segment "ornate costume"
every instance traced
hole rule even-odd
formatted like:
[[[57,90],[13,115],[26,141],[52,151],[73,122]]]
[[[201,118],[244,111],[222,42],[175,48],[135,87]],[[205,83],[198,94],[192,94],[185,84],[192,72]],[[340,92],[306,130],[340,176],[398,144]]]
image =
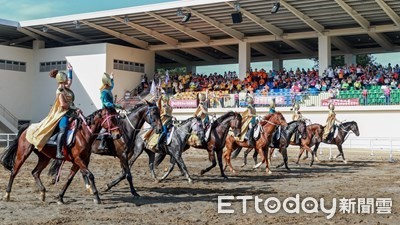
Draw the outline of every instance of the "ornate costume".
[[[300,120],[302,119],[302,115],[300,111],[299,112],[300,108],[300,105],[297,103],[295,103],[293,108],[294,110],[294,112],[292,116],[292,120],[295,121]]]
[[[329,135],[332,131],[335,121],[341,122],[340,121],[336,119],[336,113],[334,111],[335,107],[331,102],[328,107],[329,107],[329,112],[328,117],[326,123],[326,124],[323,135],[323,140],[327,140],[327,139]]]
[[[276,103],[274,102],[276,102],[275,98],[273,98],[271,104],[270,105],[269,114],[274,114],[276,112],[275,109]]]
[[[163,95],[162,98],[159,99],[158,103],[160,110],[160,118],[163,126],[162,127],[162,132],[159,137],[158,142],[158,149],[160,149],[160,146],[161,144],[167,136],[168,135],[168,131],[171,127],[173,125],[172,120],[172,112],[173,110],[169,103],[169,98],[167,95]]]
[[[61,159],[63,158],[62,151],[62,147],[64,143],[66,131],[68,126],[68,119],[73,112],[76,108],[74,105],[74,92],[67,87],[63,85],[68,81],[68,77],[66,73],[62,72],[58,72],[55,77],[59,85],[59,86],[56,92],[56,98],[54,103],[48,115],[39,123],[32,124],[28,127],[27,131],[26,138],[29,142],[35,146],[40,152],[46,144],[48,140],[51,136],[58,125],[60,130],[57,137],[57,158]],[[67,104],[67,108],[63,107],[63,102],[59,99],[63,97]]]
[[[253,105],[254,103],[252,96],[247,98],[248,105],[247,110],[243,112],[242,117],[242,123],[241,136],[240,141],[242,141],[246,138],[249,142],[249,146],[253,146],[253,137],[254,129],[256,121],[256,110]]]
[[[204,94],[200,93],[199,96],[199,101],[200,101],[198,106],[194,114],[194,116],[200,117],[203,123],[204,127],[208,127],[206,126],[209,124],[209,120],[208,109],[206,102],[206,97]]]

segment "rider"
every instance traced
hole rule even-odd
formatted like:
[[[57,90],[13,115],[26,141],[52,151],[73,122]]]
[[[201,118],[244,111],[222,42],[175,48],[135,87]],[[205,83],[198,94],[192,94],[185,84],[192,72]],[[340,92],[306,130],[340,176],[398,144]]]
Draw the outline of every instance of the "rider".
[[[199,94],[199,99],[200,101],[198,107],[195,112],[194,116],[200,117],[202,121],[205,128],[207,127],[210,121],[208,113],[208,109],[206,101],[206,96],[202,93]]]
[[[275,108],[276,104],[276,102],[275,98],[273,98],[271,104],[270,105],[269,114],[274,114],[276,112]]]
[[[245,137],[245,141],[247,139],[249,147],[250,146],[254,146],[254,140],[253,138],[254,130],[256,122],[256,110],[253,104],[254,104],[254,102],[253,98],[249,96],[247,99],[248,106],[246,111],[243,113],[242,122],[244,129],[247,129]]]
[[[335,106],[331,103],[329,103],[328,108],[329,108],[329,112],[324,131],[322,139],[325,141],[329,141],[327,140],[329,136],[329,135],[332,131],[334,126],[335,121],[342,122],[337,119],[336,118],[336,113],[334,112]]]
[[[162,132],[159,137],[157,144],[157,148],[160,149],[162,143],[167,136],[168,134],[168,130],[172,127],[173,123],[172,118],[172,112],[173,110],[169,102],[169,98],[165,93],[158,101],[158,105],[160,109],[160,118],[163,125],[162,130]]]
[[[294,112],[292,116],[292,120],[295,121],[301,120],[303,117],[300,111],[299,112],[300,108],[300,106],[297,102],[292,106],[294,107],[290,109],[292,110],[293,108]]]
[[[60,159],[64,159],[62,152],[62,148],[65,142],[68,124],[69,117],[71,117],[75,111],[80,110],[74,106],[74,101],[75,97],[73,91],[69,88],[72,84],[72,66],[68,63],[68,70],[67,74],[64,72],[60,72],[57,70],[52,70],[49,75],[57,80],[58,87],[56,93],[56,98],[54,103],[49,113],[40,123],[32,124],[27,130],[26,139],[32,144],[40,151],[44,147],[56,128],[57,124],[59,128],[59,132],[57,135],[57,147],[56,158]]]
[[[113,97],[112,90],[114,86],[114,80],[113,73],[109,74],[108,73],[104,73],[102,77],[102,82],[103,84],[100,89],[101,96],[100,97],[102,104],[102,108],[106,108],[110,111],[115,111],[116,108],[120,109],[123,108],[119,105],[114,103]],[[106,140],[108,137],[108,135],[103,133],[106,131],[104,128],[100,131],[101,140],[100,144],[98,148],[99,149],[106,149]]]

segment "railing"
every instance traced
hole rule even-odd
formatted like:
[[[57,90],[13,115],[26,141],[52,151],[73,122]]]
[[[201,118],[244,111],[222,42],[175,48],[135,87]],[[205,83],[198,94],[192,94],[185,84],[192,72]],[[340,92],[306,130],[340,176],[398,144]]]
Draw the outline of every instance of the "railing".
[[[3,147],[8,148],[11,141],[16,138],[17,134],[11,133],[0,133],[0,147]]]
[[[344,142],[343,147],[345,149],[357,149],[370,151],[370,156],[374,156],[377,151],[383,151],[389,153],[389,162],[394,162],[393,155],[394,151],[397,150],[400,152],[400,137],[377,138],[373,137],[364,137],[362,138],[356,137],[352,138],[349,138]],[[322,154],[322,148],[329,148],[329,159],[333,158],[332,152],[332,148],[336,148],[336,146],[334,145],[322,144],[320,148],[319,154]]]
[[[18,119],[2,105],[0,103],[0,115],[7,120],[10,124],[16,128],[18,128]]]

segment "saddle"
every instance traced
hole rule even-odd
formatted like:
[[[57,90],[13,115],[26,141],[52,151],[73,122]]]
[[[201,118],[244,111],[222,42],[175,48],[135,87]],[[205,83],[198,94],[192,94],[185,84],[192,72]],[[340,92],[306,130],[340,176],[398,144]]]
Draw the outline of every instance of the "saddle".
[[[328,136],[327,138],[327,142],[331,142],[333,139],[337,137],[338,133],[338,128],[337,130],[338,126],[335,124],[334,124],[331,131]]]
[[[69,122],[68,130],[67,132],[63,150],[63,154],[64,156],[68,156],[69,154],[69,150],[75,142],[76,137],[75,136],[79,126],[80,126],[81,121],[77,119],[73,119],[72,122]],[[57,136],[59,132],[59,129],[57,128],[49,139],[46,144],[46,146],[57,147]]]
[[[263,130],[262,126],[258,123],[254,129],[254,132],[253,137],[256,142],[260,137],[260,135],[263,131]]]

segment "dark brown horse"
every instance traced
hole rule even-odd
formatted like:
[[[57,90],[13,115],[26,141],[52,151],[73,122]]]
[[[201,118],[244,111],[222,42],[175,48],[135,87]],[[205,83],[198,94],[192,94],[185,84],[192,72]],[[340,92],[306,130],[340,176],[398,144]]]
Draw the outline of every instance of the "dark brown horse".
[[[315,146],[313,151],[316,156],[317,152],[317,151],[320,144],[322,142],[327,144],[336,145],[338,149],[339,153],[338,155],[334,157],[335,159],[339,157],[340,156],[342,156],[343,162],[347,163],[344,156],[342,144],[345,142],[348,136],[352,132],[357,136],[361,135],[360,134],[357,123],[354,121],[349,121],[351,122],[346,122],[336,125],[337,132],[337,136],[335,137],[329,138],[329,140],[324,140],[315,143]],[[320,137],[322,137],[324,127],[320,125],[321,130],[320,133]]]
[[[319,160],[317,156],[310,147],[314,145],[316,142],[320,142],[321,140],[321,136],[320,136],[322,128],[319,124],[311,124],[306,127],[306,131],[298,141],[297,143],[295,139],[290,139],[290,145],[300,146],[300,150],[298,158],[296,164],[299,165],[299,161],[301,156],[305,150],[306,150],[312,154],[312,159],[310,163],[310,167],[312,166],[314,161],[314,157],[319,163]],[[274,148],[271,148],[269,154],[269,159],[271,160],[273,152],[274,152]],[[284,165],[282,164],[281,164],[276,167],[278,168]]]
[[[115,116],[115,112],[109,112],[106,108],[95,112],[86,118],[80,115],[81,124],[79,129],[76,133],[75,141],[69,151],[68,157],[65,158],[73,164],[67,181],[58,196],[58,203],[63,204],[63,197],[66,191],[78,170],[80,170],[82,174],[90,180],[91,189],[92,189],[95,203],[100,203],[100,199],[96,188],[93,174],[89,171],[88,166],[91,153],[91,146],[101,128],[113,130],[114,134],[118,135],[120,129],[114,129],[117,125],[117,121]],[[34,146],[26,140],[26,134],[28,126],[24,126],[19,131],[17,137],[10,146],[2,155],[0,163],[7,169],[11,171],[11,174],[4,198],[6,201],[10,201],[10,194],[13,182],[21,167],[33,151],[38,157],[38,162],[35,168],[33,169],[32,174],[41,193],[41,198],[43,202],[45,199],[45,194],[46,190],[40,178],[40,175],[43,170],[48,164],[51,158],[56,158],[56,147],[54,146],[47,145],[40,151],[34,148]]]
[[[262,132],[260,133],[260,137],[255,143],[255,148],[258,153],[261,157],[262,161],[260,164],[255,166],[255,168],[259,167],[262,163],[266,162],[266,173],[271,174],[268,161],[264,154],[264,150],[268,148],[272,140],[273,133],[278,126],[286,127],[288,124],[283,116],[280,112],[276,112],[276,113],[264,116],[263,120],[260,121],[260,125],[262,126]],[[236,139],[232,136],[228,136],[226,140],[226,144],[225,146],[227,150],[224,153],[224,158],[226,162],[225,168],[229,166],[231,172],[235,173],[235,172],[231,163],[231,152],[239,147],[244,147],[249,148],[247,141],[240,141]]]

